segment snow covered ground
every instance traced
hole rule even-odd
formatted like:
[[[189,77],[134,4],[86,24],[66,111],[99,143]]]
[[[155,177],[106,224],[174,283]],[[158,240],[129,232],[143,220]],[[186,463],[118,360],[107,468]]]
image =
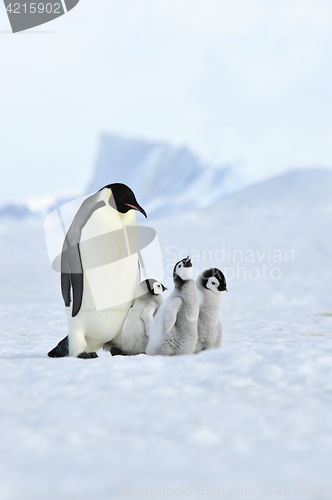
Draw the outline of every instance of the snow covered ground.
[[[136,498],[166,497],[202,498],[210,496],[218,498],[318,498],[332,496],[332,332],[331,267],[332,171],[317,170],[286,175],[246,189],[202,211],[175,217],[152,219],[149,224],[157,230],[164,258],[166,287],[171,285],[170,272],[176,260],[190,253],[197,271],[215,265],[227,273],[229,294],[225,294],[222,310],[224,336],[222,349],[183,357],[112,357],[104,352],[95,360],[47,358],[46,353],[67,333],[57,272],[52,271],[48,260],[43,232],[43,221],[37,217],[20,220],[2,218],[0,229],[1,253],[1,335],[0,339],[1,381],[0,500],[71,500]]]

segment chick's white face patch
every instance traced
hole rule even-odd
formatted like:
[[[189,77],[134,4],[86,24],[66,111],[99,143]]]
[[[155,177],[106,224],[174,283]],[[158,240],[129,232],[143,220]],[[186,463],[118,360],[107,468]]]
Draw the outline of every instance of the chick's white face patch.
[[[156,282],[153,284],[154,294],[159,295],[157,294],[161,294],[163,293],[163,289],[162,285],[158,282]]]
[[[207,288],[216,293],[221,293],[218,289],[220,283],[216,277],[213,276],[209,278],[206,284],[206,288]]]
[[[176,269],[176,272],[179,277],[183,280],[185,280],[192,279],[193,275],[193,267],[184,267],[182,263],[179,263]]]

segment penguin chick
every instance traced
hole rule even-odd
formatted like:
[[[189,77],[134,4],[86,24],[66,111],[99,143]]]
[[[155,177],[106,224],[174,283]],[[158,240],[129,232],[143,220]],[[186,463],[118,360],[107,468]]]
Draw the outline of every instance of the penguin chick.
[[[195,348],[197,341],[197,324],[199,309],[197,288],[192,278],[193,270],[191,261],[188,255],[187,259],[183,259],[176,264],[173,271],[173,278],[175,287],[170,297],[165,300],[156,315],[151,327],[148,345],[146,350],[146,354],[151,355],[169,355],[190,354],[194,353]]]
[[[138,290],[138,296],[135,301],[133,306],[130,311],[123,331],[119,334],[111,341],[105,344],[104,349],[110,351],[112,355],[135,355],[144,353],[147,346],[151,324],[155,315],[163,301],[162,293],[167,289],[163,284],[153,279],[147,279],[140,284]]]
[[[202,273],[198,278],[196,282],[199,295],[198,339],[195,353],[207,349],[220,347],[222,339],[222,324],[220,320],[220,310],[223,296],[222,292],[227,290],[225,277],[221,271],[215,267]]]

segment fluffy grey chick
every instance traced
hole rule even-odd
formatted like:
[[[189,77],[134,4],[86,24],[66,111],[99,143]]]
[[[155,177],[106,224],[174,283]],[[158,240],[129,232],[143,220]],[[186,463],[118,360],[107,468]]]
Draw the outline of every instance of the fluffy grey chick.
[[[110,350],[112,355],[136,355],[145,352],[148,342],[150,329],[154,316],[159,308],[163,301],[162,293],[167,289],[163,284],[153,279],[147,279],[139,285],[136,299],[133,306],[130,311],[126,322],[123,331],[119,334],[111,341],[104,346],[104,350]]]
[[[199,310],[197,289],[192,277],[193,272],[191,260],[188,255],[187,259],[183,259],[176,264],[173,271],[173,278],[175,287],[173,292],[164,302],[157,313],[151,327],[149,340],[146,352],[149,355],[171,355],[190,354],[194,353],[195,348],[197,341],[197,323]]]
[[[220,320],[220,312],[223,296],[222,292],[227,291],[226,280],[222,272],[216,268],[212,268],[202,273],[198,278],[196,282],[199,294],[199,307],[198,330],[198,339],[195,351],[196,353],[202,350],[220,347],[222,339],[222,324]]]

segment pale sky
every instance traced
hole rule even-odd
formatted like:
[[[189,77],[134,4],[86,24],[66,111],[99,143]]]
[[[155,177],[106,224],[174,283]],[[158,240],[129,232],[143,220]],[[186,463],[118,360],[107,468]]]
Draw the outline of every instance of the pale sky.
[[[205,160],[218,164],[234,164],[248,176],[261,179],[295,168],[318,166],[332,168],[332,63],[332,0],[81,0],[73,10],[55,21],[13,36],[2,2],[0,9],[1,106],[0,153],[1,171],[0,202],[38,197],[43,195],[81,189],[89,182],[96,156],[100,131],[188,146]]]

